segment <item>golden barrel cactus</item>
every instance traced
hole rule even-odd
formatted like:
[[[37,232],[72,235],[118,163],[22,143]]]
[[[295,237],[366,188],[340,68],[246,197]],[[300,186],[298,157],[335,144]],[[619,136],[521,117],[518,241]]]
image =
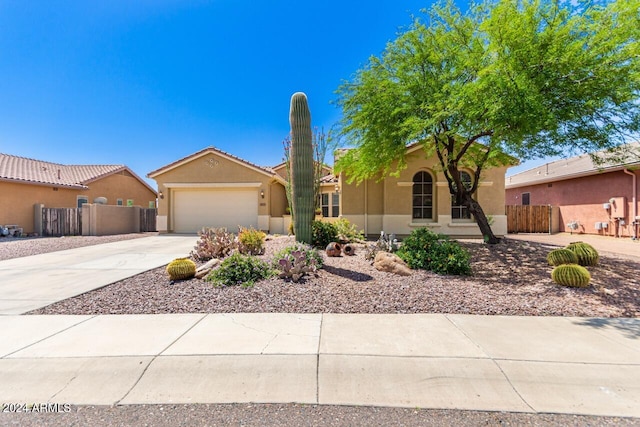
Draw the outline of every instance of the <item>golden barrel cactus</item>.
[[[166,270],[169,275],[170,281],[180,280],[184,280],[189,279],[194,277],[196,273],[196,266],[195,262],[188,258],[179,258],[172,261],[167,265]]]

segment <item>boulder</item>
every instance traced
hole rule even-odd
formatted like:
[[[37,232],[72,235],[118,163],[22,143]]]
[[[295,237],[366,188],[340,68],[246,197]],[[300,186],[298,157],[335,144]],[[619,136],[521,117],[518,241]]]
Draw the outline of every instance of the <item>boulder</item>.
[[[327,256],[332,257],[339,257],[341,254],[342,248],[340,244],[336,242],[332,242],[328,244],[326,248],[326,252]]]
[[[211,260],[196,269],[196,272],[195,277],[199,279],[201,279],[207,276],[220,262],[220,260],[216,258],[212,258]]]
[[[407,264],[399,257],[397,255],[382,251],[381,251],[376,254],[374,261],[374,266],[377,270],[396,274],[400,275],[405,276],[411,275],[411,270]]]

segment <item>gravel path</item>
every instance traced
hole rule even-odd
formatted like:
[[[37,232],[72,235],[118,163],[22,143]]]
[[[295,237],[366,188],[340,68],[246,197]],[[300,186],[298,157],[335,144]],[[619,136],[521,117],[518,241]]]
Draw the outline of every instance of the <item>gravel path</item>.
[[[499,245],[486,245],[476,241],[462,241],[463,245],[471,251],[473,275],[469,277],[440,276],[427,271],[415,271],[407,278],[377,271],[365,260],[363,246],[358,246],[356,257],[325,258],[325,266],[317,275],[299,283],[290,283],[278,278],[261,281],[251,288],[236,287],[216,288],[207,282],[195,279],[170,284],[164,268],[158,268],[94,291],[34,311],[29,314],[124,314],[252,312],[341,313],[452,313],[498,315],[616,317],[640,317],[640,284],[637,273],[640,269],[639,262],[603,256],[599,266],[589,268],[592,275],[592,286],[582,289],[566,288],[554,284],[550,278],[551,267],[546,263],[546,255],[553,246],[506,239]],[[267,242],[267,250],[263,258],[269,261],[274,252],[292,243],[291,237],[277,237]]]
[[[328,427],[359,426],[432,426],[442,427],[511,426],[618,426],[623,427],[640,425],[640,419],[612,417],[579,416],[554,414],[531,414],[496,412],[370,407],[333,406],[289,404],[244,404],[194,405],[132,405],[112,407],[106,406],[87,406],[73,407],[70,413],[48,414],[29,413],[17,414],[0,414],[0,424],[10,426],[79,426],[193,426],[309,426]]]
[[[152,233],[138,233],[104,236],[75,236],[53,237],[23,238],[4,237],[0,238],[0,261],[9,259],[29,256],[94,245],[151,236],[158,234],[154,232]]]

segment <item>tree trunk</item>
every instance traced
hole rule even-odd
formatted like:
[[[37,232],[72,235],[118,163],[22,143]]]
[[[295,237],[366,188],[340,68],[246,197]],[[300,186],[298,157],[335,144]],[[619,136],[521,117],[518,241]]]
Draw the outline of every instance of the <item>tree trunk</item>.
[[[500,242],[500,239],[494,235],[488,220],[481,206],[469,193],[465,192],[464,197],[464,201],[465,205],[469,208],[469,212],[473,215],[479,227],[484,239],[486,243],[491,244],[496,244]]]

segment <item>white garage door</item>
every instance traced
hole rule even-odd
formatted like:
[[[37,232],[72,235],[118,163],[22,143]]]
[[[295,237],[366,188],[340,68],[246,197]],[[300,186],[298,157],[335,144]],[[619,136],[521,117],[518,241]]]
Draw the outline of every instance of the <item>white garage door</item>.
[[[257,228],[258,218],[258,196],[257,189],[184,189],[176,190],[174,194],[174,231],[180,233],[193,233],[199,231],[204,227],[225,227],[232,232],[238,232],[238,226]]]

